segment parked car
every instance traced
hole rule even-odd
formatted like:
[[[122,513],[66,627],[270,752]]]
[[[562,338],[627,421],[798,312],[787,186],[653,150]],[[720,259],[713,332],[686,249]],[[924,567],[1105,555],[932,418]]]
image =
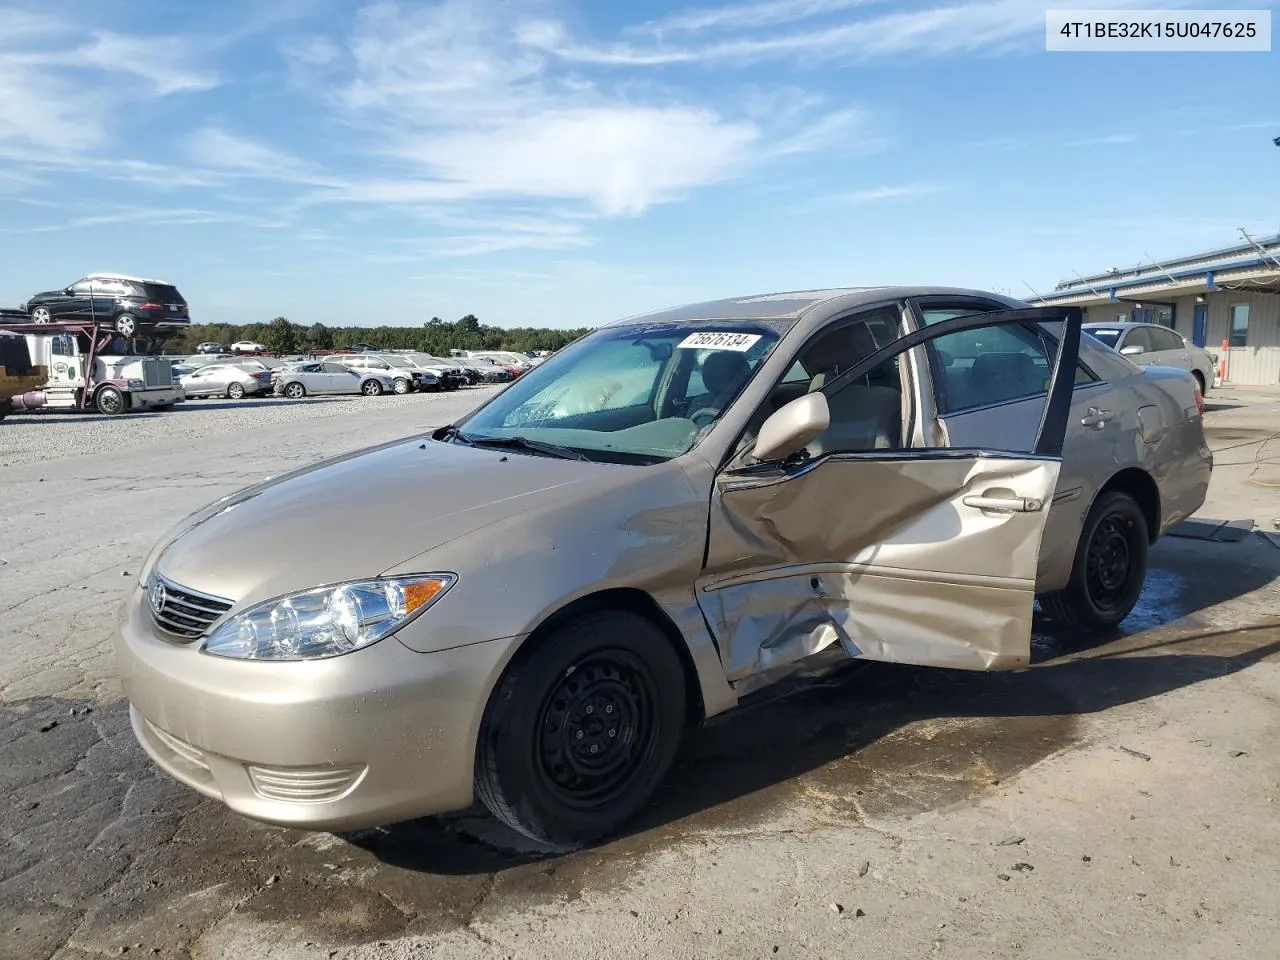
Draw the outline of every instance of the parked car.
[[[1099,323],[1084,324],[1085,331],[1140,366],[1158,365],[1176,367],[1190,372],[1199,385],[1203,395],[1215,381],[1216,361],[1205,349],[1188,342],[1180,333],[1162,325],[1142,323]]]
[[[394,378],[387,372],[380,370],[360,370],[330,361],[315,361],[282,367],[271,372],[274,392],[290,399],[299,399],[308,395],[329,394],[363,394],[367,396],[375,396],[394,391]]]
[[[267,348],[264,344],[254,341],[242,340],[231,344],[229,349],[232,354],[257,353],[261,353],[266,352]]]
[[[440,377],[433,371],[419,368],[404,357],[362,353],[349,355],[334,355],[328,358],[331,362],[337,362],[354,369],[369,370],[380,370],[388,374],[393,378],[394,392],[398,394],[406,394],[415,390],[436,391],[442,389]]]
[[[132,337],[138,334],[153,336],[170,336],[189,326],[190,320],[187,302],[174,285],[166,281],[108,273],[93,273],[63,289],[37,293],[28,300],[25,306],[32,323],[97,320],[112,328],[123,337]]]
[[[222,354],[228,352],[228,348],[223,344],[215,342],[202,342],[196,347],[196,352],[200,354]]]
[[[522,373],[532,368],[533,364],[528,357],[509,351],[472,351],[467,354],[468,359],[492,362],[515,371],[517,377]]]
[[[440,388],[444,390],[454,390],[473,383],[464,365],[453,362],[424,353],[410,352],[401,356],[416,367],[434,373],[440,381]],[[480,378],[478,370],[475,375],[477,383]]]
[[[1122,621],[1142,590],[1149,544],[1203,503],[1211,470],[1194,380],[1184,370],[1139,367],[1082,333],[1079,308],[1040,308],[978,291],[887,287],[764,296],[697,304],[619,322],[594,330],[451,426],[303,467],[224,498],[191,516],[156,544],[128,598],[115,645],[138,739],[169,774],[257,820],[328,830],[356,828],[465,808],[478,797],[498,819],[540,841],[568,847],[609,835],[645,805],[670,766],[684,730],[795,670],[809,671],[857,658],[971,670],[1027,667],[1036,594],[1050,616],[1096,628]],[[567,395],[595,398],[569,416],[555,413]],[[341,549],[331,549],[333,520],[345,531]]]
[[[180,378],[183,389],[188,398],[217,396],[239,401],[247,396],[266,395],[271,393],[273,388],[271,372],[264,367],[256,369],[234,364],[211,364],[188,373]]]
[[[506,383],[518,378],[524,371],[519,368],[501,364],[494,358],[472,356],[468,359],[480,373],[481,381],[487,383]]]

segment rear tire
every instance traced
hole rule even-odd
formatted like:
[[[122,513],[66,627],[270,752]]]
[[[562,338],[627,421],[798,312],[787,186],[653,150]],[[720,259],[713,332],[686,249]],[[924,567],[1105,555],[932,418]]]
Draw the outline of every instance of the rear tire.
[[[284,387],[283,394],[286,398],[296,400],[301,399],[306,396],[306,389],[303,384],[296,382],[291,382]]]
[[[373,379],[369,379],[364,382],[361,387],[361,391],[363,395],[372,397],[381,396],[384,391],[380,382]]]
[[[647,803],[668,771],[679,745],[686,717],[685,679],[681,662],[666,635],[648,620],[628,611],[601,611],[587,614],[554,630],[537,648],[510,667],[490,697],[480,731],[476,758],[476,788],[479,798],[497,819],[530,838],[559,848],[573,848],[615,832]]]
[[[243,399],[245,395],[245,390],[242,384],[233,381],[227,388],[226,394],[228,399],[236,401]]]
[[[97,411],[104,416],[115,416],[124,413],[127,407],[124,397],[120,390],[112,386],[104,386],[98,390],[94,398],[94,404]]]
[[[1203,375],[1197,370],[1193,370],[1192,375],[1199,386],[1202,398],[1207,395],[1207,389],[1205,379]]]
[[[123,337],[127,338],[131,337],[135,334],[137,326],[136,319],[131,315],[127,314],[123,314],[116,318],[115,325],[116,331]]]
[[[1070,580],[1064,589],[1039,597],[1041,609],[1049,619],[1066,626],[1091,629],[1104,629],[1116,626],[1128,616],[1140,596],[1145,581],[1149,545],[1147,521],[1141,507],[1128,493],[1113,491],[1103,494],[1096,500],[1086,519],[1076,551]]]

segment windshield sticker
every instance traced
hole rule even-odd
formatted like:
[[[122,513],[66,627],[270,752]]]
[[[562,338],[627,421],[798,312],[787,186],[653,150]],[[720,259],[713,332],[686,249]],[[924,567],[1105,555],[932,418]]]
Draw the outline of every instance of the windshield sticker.
[[[729,332],[700,332],[691,334],[683,341],[677,345],[679,349],[698,349],[721,350],[740,352],[746,352],[761,339],[761,335]]]

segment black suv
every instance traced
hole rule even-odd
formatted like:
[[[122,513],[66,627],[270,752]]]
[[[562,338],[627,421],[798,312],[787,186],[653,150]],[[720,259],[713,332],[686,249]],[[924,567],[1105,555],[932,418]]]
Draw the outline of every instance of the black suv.
[[[189,326],[190,320],[187,303],[175,286],[160,280],[130,277],[117,274],[91,274],[64,289],[39,293],[30,298],[24,306],[30,319],[34,323],[66,321],[86,322],[95,321],[112,327],[122,336],[127,338],[139,335],[160,339],[177,334]]]

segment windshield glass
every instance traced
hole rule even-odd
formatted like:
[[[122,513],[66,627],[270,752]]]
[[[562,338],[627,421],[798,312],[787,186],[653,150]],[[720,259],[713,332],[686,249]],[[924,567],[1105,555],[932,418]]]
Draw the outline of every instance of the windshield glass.
[[[465,441],[516,437],[565,447],[596,460],[627,463],[655,463],[686,453],[725,412],[775,346],[792,321],[705,321],[674,324],[639,324],[604,328],[582,339],[528,372],[460,425]]]
[[[1099,329],[1089,329],[1085,331],[1106,345],[1114,349],[1119,338],[1121,331],[1117,329]]]

